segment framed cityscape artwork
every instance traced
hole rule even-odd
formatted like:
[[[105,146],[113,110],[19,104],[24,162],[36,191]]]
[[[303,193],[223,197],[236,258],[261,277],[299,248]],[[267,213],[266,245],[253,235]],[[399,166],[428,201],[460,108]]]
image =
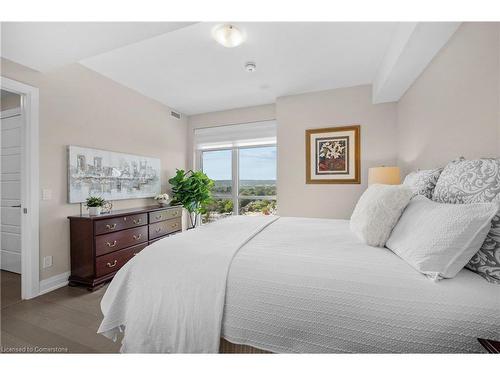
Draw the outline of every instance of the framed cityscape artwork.
[[[354,125],[352,126],[347,126],[306,130],[306,184],[360,184],[361,180],[360,175],[360,125]]]
[[[153,197],[161,192],[160,172],[160,159],[75,146],[68,146],[68,203],[83,203],[88,196],[98,196],[108,200],[131,199]]]

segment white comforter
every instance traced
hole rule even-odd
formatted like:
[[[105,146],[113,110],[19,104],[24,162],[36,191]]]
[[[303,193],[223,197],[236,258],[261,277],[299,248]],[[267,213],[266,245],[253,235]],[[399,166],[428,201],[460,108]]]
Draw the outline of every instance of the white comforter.
[[[281,218],[274,222],[246,217],[229,219],[155,243],[130,262],[115,276],[102,301],[102,309],[105,316],[99,331],[111,336],[120,327],[125,329],[122,352],[217,352],[219,335],[232,342],[249,345],[274,352],[468,352],[481,351],[476,337],[500,339],[500,287],[489,283],[470,271],[462,270],[455,279],[432,282],[387,249],[370,247],[359,242],[350,232],[348,221],[323,219]]]
[[[234,217],[159,241],[149,246],[130,261],[117,273],[100,303],[104,318],[97,332],[116,339],[118,330],[125,330],[121,351],[126,352],[165,353],[207,353],[218,352],[227,276],[232,258],[240,248],[268,225],[279,218],[276,217]]]
[[[372,247],[360,243],[350,231],[348,221],[298,218],[282,218],[270,226],[240,250],[234,259],[228,277],[222,335],[231,342],[249,345],[274,352],[288,353],[301,352],[359,353],[484,352],[476,338],[500,339],[500,286],[489,283],[475,273],[464,269],[455,278],[433,282],[415,270],[388,249]]]

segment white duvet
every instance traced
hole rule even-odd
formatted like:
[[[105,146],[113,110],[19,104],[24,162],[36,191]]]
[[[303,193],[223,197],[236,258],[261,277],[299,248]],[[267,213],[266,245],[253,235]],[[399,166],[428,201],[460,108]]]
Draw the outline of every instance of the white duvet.
[[[118,331],[125,329],[121,348],[121,352],[148,353],[212,353],[218,351],[225,294],[227,275],[232,259],[239,249],[278,217],[240,217],[222,221],[158,241],[146,248],[124,266],[115,276],[101,302],[101,307],[104,317],[98,331],[111,338],[116,339]]]
[[[435,282],[429,280],[387,249],[365,246],[349,231],[349,221],[323,219],[281,218],[273,222],[256,222],[255,218],[242,217],[230,219],[157,242],[143,251],[116,275],[102,300],[102,309],[105,316],[99,331],[111,336],[120,327],[125,328],[122,352],[216,352],[220,335],[232,342],[283,353],[308,352],[353,353],[473,352],[481,351],[477,337],[500,340],[500,288],[465,269],[452,279]],[[202,249],[219,247],[215,257],[206,257]],[[211,240],[199,242],[204,235]]]

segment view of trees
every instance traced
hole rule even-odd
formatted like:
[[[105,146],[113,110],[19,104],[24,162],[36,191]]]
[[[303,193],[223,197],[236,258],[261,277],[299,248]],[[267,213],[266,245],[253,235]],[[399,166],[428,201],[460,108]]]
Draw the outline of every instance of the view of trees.
[[[210,202],[203,207],[202,218],[203,222],[210,222],[236,213],[235,205],[237,204],[237,215],[273,215],[276,211],[276,145],[263,145],[262,146],[203,151],[201,155],[201,163],[203,171],[215,182],[211,192],[212,198]],[[238,163],[233,166],[233,160],[238,157]]]
[[[240,199],[240,215],[246,215],[254,213],[268,215],[274,214],[276,211],[276,200],[270,200],[266,199],[258,200],[244,199]]]
[[[247,185],[241,184],[239,192],[240,196],[275,196],[276,194],[276,186],[274,181],[273,180],[273,184],[259,185]]]
[[[276,195],[276,186],[275,181],[241,181],[241,185],[239,190],[240,196],[255,197],[267,197],[262,199],[242,198],[239,199],[239,214],[244,215],[268,215],[275,214],[277,205],[275,199],[268,198]],[[215,181],[215,186],[212,191],[212,201],[205,206],[202,214],[203,222],[211,222],[223,217],[229,216],[233,214],[234,206],[233,199],[229,196],[231,193],[231,181]],[[228,197],[223,197],[225,195]]]
[[[232,192],[232,190],[231,181],[221,180],[215,180],[214,183],[215,183],[213,188],[212,189],[212,195],[226,195],[230,196]]]
[[[272,180],[241,180],[240,182],[239,193],[241,197],[241,195],[248,196],[276,196],[276,181]],[[214,186],[212,190],[212,195],[217,196],[231,195],[232,189],[231,181],[227,180],[215,180]]]

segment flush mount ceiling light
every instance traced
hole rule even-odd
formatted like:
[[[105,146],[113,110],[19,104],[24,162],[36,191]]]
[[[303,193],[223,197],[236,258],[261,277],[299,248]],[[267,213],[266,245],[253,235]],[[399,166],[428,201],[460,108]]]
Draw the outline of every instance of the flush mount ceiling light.
[[[225,47],[230,48],[238,46],[246,39],[244,33],[235,26],[230,24],[225,24],[223,25],[219,25],[215,27],[212,31],[212,36],[217,42]]]

